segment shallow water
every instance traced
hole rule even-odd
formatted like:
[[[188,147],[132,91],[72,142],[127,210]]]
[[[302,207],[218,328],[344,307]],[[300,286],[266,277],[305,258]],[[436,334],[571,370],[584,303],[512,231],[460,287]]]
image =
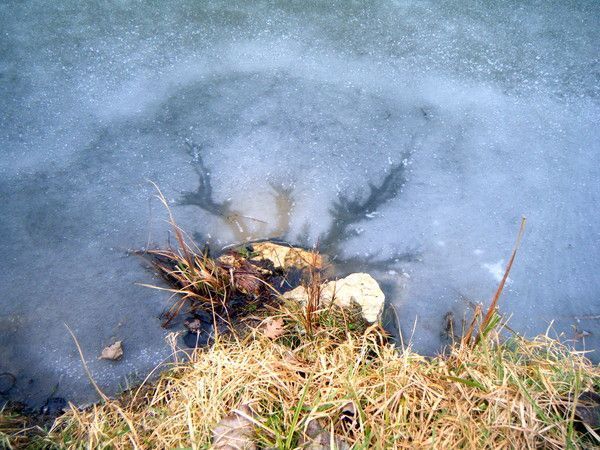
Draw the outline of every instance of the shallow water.
[[[240,239],[278,237],[310,245],[318,241],[339,261],[340,271],[369,270],[383,283],[399,317],[403,338],[425,353],[436,352],[443,343],[441,332],[446,311],[460,319],[474,302],[489,301],[511,250],[522,214],[528,217],[527,233],[500,305],[516,331],[530,335],[545,331],[553,320],[552,332],[572,340],[585,331],[592,334],[573,343],[578,349],[598,349],[600,302],[600,208],[599,3],[594,1],[484,2],[318,2],[170,2],[159,7],[126,2],[13,2],[0,4],[0,150],[0,266],[0,372],[13,372],[19,380],[9,396],[38,405],[51,394],[82,402],[95,399],[64,323],[76,333],[95,379],[109,393],[147,372],[170,353],[157,317],[168,303],[167,295],[135,285],[156,281],[127,250],[168,242],[165,214],[153,197],[152,179],[164,191],[180,224],[217,248]],[[124,340],[125,359],[118,363],[96,360],[102,348],[116,339]]]

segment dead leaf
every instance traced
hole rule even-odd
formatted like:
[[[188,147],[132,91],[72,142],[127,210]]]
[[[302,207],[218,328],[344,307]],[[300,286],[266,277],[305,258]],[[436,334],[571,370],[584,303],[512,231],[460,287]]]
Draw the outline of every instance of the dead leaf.
[[[350,449],[350,444],[343,438],[337,435],[333,435],[325,430],[321,424],[317,419],[313,419],[308,423],[304,434],[300,436],[298,444],[300,448],[307,450],[346,450]]]
[[[101,353],[100,359],[114,360],[113,361],[121,359],[123,355],[123,350],[122,341],[116,341],[116,342],[104,348]]]
[[[221,419],[213,431],[213,448],[225,450],[255,450],[256,446],[254,439],[255,435],[253,423],[249,418],[253,416],[253,412],[248,405],[243,405]]]
[[[274,372],[284,372],[290,376],[298,376],[302,378],[306,378],[306,373],[310,370],[310,366],[304,362],[297,359],[292,352],[287,351],[282,354],[281,359],[273,361],[270,365]]]
[[[267,319],[262,328],[263,334],[267,337],[271,339],[276,339],[284,334],[285,330],[284,326],[284,322],[282,318],[274,318],[272,317]]]
[[[262,277],[265,275],[263,270],[247,260],[239,254],[233,253],[229,253],[221,256],[218,260],[220,267],[224,268],[230,275],[233,286],[243,294],[258,296],[264,288]]]
[[[300,360],[290,351],[286,351],[283,356],[283,360],[284,360],[288,368],[297,372],[304,373],[308,370],[308,365]]]
[[[304,270],[312,266],[318,269],[322,268],[324,264],[322,256],[313,252],[297,247],[293,247],[272,242],[261,242],[252,245],[252,249],[255,254],[251,260],[263,260],[270,261],[275,269],[281,269],[288,270],[293,268]]]
[[[186,318],[184,321],[184,327],[188,329],[188,331],[192,332],[193,333],[200,333],[202,328],[202,323],[198,318],[190,317],[191,318]]]

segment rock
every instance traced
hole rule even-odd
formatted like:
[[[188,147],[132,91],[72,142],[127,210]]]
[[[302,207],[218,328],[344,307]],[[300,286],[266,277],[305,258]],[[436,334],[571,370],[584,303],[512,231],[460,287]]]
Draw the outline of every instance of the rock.
[[[384,305],[385,297],[376,280],[366,273],[354,273],[340,280],[328,282],[322,285],[321,298],[322,304],[329,304],[333,299],[337,305],[344,307],[348,307],[354,303],[358,304],[361,308],[363,318],[371,323],[379,321]],[[282,295],[284,298],[296,301],[300,303],[306,303],[308,299],[308,295],[306,290],[302,285]]]
[[[323,267],[323,258],[321,255],[299,248],[271,242],[261,242],[252,244],[252,250],[256,255],[250,259],[257,261],[266,260],[272,262],[275,269],[279,269],[288,270],[292,268],[300,269],[304,269],[314,265],[319,269]]]
[[[123,352],[122,341],[116,341],[116,342],[104,348],[101,353],[100,359],[117,360],[121,359],[124,353]]]

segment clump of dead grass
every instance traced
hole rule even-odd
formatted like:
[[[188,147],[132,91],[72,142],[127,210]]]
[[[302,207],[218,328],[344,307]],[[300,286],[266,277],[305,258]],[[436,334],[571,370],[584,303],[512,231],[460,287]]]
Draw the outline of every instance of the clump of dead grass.
[[[306,328],[305,311],[295,305],[285,305],[271,314],[284,320],[285,332],[274,340],[257,329],[243,340],[221,338],[209,348],[196,350],[187,362],[176,362],[154,385],[144,386],[120,398],[82,410],[73,408],[57,422],[47,438],[65,448],[205,448],[211,445],[212,431],[221,419],[240,405],[249,405],[253,412],[253,421],[258,447],[297,448],[310,424],[316,422],[332,436],[358,448],[530,448],[539,447],[558,448],[593,445],[593,435],[584,433],[575,424],[575,399],[585,390],[599,390],[600,370],[581,355],[544,336],[531,340],[515,337],[501,344],[495,331],[475,345],[457,341],[446,354],[429,359],[406,348],[399,350],[390,344],[380,326],[366,326],[354,313],[334,307],[315,311],[310,333]]]
[[[157,197],[168,213],[168,222],[175,237],[175,246],[164,249],[149,249],[135,253],[148,259],[156,271],[167,283],[170,287],[142,284],[144,286],[170,292],[173,303],[163,315],[163,326],[167,326],[187,304],[190,310],[203,309],[210,311],[215,315],[228,312],[228,305],[235,296],[254,299],[270,287],[264,279],[266,272],[252,263],[244,255],[234,251],[229,253],[226,258],[215,259],[210,257],[207,250],[201,250],[176,223],[166,199],[158,187],[154,185],[157,190]]]
[[[27,444],[30,440],[28,421],[26,417],[9,410],[5,407],[0,408],[0,448],[19,448]]]

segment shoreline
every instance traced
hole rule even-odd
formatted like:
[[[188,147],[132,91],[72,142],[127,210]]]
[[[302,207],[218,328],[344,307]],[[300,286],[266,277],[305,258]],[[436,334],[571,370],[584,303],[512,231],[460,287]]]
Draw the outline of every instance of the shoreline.
[[[363,447],[410,448],[496,447],[501,446],[564,448],[599,444],[600,368],[580,353],[545,335],[528,340],[510,332],[497,310],[500,287],[486,315],[477,310],[469,327],[459,335],[451,328],[451,343],[435,357],[425,357],[413,351],[409,342],[397,347],[380,323],[383,304],[377,283],[365,291],[369,275],[361,273],[361,283],[353,286],[345,303],[344,279],[335,281],[330,295],[327,280],[322,278],[323,260],[319,254],[294,247],[265,242],[254,247],[237,248],[215,259],[196,252],[178,235],[179,250],[155,250],[153,264],[180,297],[191,299],[185,326],[206,344],[188,351],[177,346],[177,333],[171,333],[172,359],[154,382],[145,382],[110,399],[97,388],[102,401],[81,409],[71,405],[57,418],[26,417],[5,411],[0,414],[0,442],[10,448],[207,448],[309,448],[314,449]],[[284,293],[264,288],[282,280],[293,270],[300,270],[297,286]],[[212,325],[199,319],[195,306],[212,311]]]

